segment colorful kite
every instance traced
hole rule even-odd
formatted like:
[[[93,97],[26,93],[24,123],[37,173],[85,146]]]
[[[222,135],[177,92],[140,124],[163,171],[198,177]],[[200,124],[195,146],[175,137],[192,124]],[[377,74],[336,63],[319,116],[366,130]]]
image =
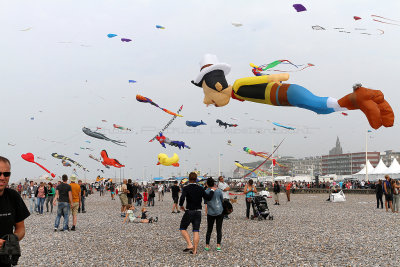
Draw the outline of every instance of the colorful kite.
[[[162,108],[154,102],[149,98],[140,95],[136,95],[136,100],[143,103],[149,103],[154,106],[158,108],[171,115],[176,116],[183,117],[183,116],[176,113],[170,111],[164,108]]]
[[[127,146],[122,144],[126,142],[114,140],[107,137],[103,134],[96,132],[94,132],[88,128],[84,127],[83,126],[82,130],[85,134],[94,138],[101,139],[112,142],[115,144],[122,146]]]
[[[171,165],[175,167],[179,167],[179,162],[178,164],[179,158],[179,157],[175,152],[171,158],[170,158],[165,154],[164,153],[160,153],[158,156],[158,161],[157,165],[171,166]]]
[[[220,127],[225,127],[225,129],[228,127],[236,127],[239,125],[235,124],[230,124],[222,121],[218,119],[217,118],[216,123],[218,123]]]
[[[365,115],[372,128],[377,129],[382,126],[387,127],[392,127],[394,123],[394,114],[391,107],[380,90],[374,90],[363,87],[361,84],[355,84],[351,93],[338,100],[332,97],[320,97],[313,94],[307,89],[299,85],[294,84],[280,83],[289,79],[289,74],[285,73],[243,78],[239,79],[234,82],[233,86],[229,86],[225,76],[230,70],[230,66],[225,63],[220,63],[215,55],[206,54],[201,61],[201,71],[192,83],[197,86],[203,89],[204,95],[203,103],[207,105],[213,104],[217,107],[221,107],[229,104],[231,98],[240,101],[246,101],[277,106],[292,106],[312,111],[318,114],[328,114],[339,111],[344,112],[348,110],[360,109]]]
[[[295,128],[283,125],[276,122],[272,122],[272,124],[276,125],[276,126],[291,130],[295,130]]]
[[[172,141],[168,138],[163,135],[161,132],[156,138],[164,148],[166,148],[165,144],[169,144],[167,145],[178,147],[179,149],[183,148],[187,148],[190,149],[190,147],[184,144],[186,143],[182,141]]]
[[[206,123],[205,123],[201,120],[200,122],[196,121],[186,121],[186,125],[189,127],[196,127],[202,125],[206,125]]]
[[[126,38],[121,38],[121,41],[124,42],[130,42],[133,40]]]
[[[36,162],[35,163],[34,156],[32,153],[25,153],[27,154],[22,154],[21,157],[25,160],[31,163],[34,163],[35,164],[51,175],[54,179],[55,176],[55,175],[56,174],[52,173],[43,166],[40,164]]]
[[[301,4],[293,4],[293,6],[297,12],[302,12],[308,10]]]
[[[265,171],[260,169],[258,170],[253,170],[255,169],[244,165],[238,161],[235,161],[234,165],[245,170],[255,173],[257,175],[265,175],[269,173]]]
[[[163,133],[172,123],[177,117],[178,116],[173,116],[172,120],[171,118],[170,120],[162,129],[160,132],[161,133]],[[175,113],[179,114],[183,108],[183,104],[178,111]],[[156,136],[152,138],[149,142],[150,142],[154,141],[157,137],[159,135],[156,135]]]
[[[358,21],[356,20],[361,20],[363,18],[356,16],[352,17],[354,18],[354,20]]]
[[[253,172],[255,172],[257,170],[264,164],[269,160],[270,160],[271,157],[277,150],[281,145],[285,139],[283,139],[275,148],[273,152],[257,167],[251,172],[250,172],[243,177],[244,178],[245,178],[250,174]]]
[[[160,25],[156,25],[156,28],[159,29],[164,29],[166,28]]]
[[[112,38],[118,36],[117,34],[107,34],[108,39],[109,38]]]
[[[252,66],[252,71],[255,76],[259,76],[266,75],[261,72],[265,71],[286,72],[296,72],[301,71],[307,68],[315,66],[315,65],[310,63],[297,65],[293,64],[291,61],[287,60],[276,60],[276,61],[266,64],[259,66],[256,65],[252,63],[250,63],[251,68]],[[294,66],[297,70],[285,70],[271,69],[281,64]]]
[[[136,81],[134,80],[130,80],[127,82],[132,83],[136,83]]]
[[[124,127],[119,125],[113,124],[113,127],[117,129],[131,131],[131,129]]]
[[[101,163],[105,166],[112,166],[118,168],[125,167],[125,165],[122,165],[118,160],[109,158],[107,153],[106,150],[102,150],[101,153],[100,153],[103,160]]]
[[[273,165],[278,164],[279,167],[288,167],[283,165],[282,165],[277,162],[276,161],[275,159],[270,157],[266,152],[256,152],[251,149],[247,147],[244,147],[243,150],[247,153],[251,155],[261,157],[265,159],[267,158],[271,158],[268,160],[272,161]]]
[[[51,155],[55,158],[71,162],[73,164],[81,168],[85,171],[87,171],[87,169],[77,162],[68,157],[66,157],[62,155],[60,155],[56,153],[52,153]]]

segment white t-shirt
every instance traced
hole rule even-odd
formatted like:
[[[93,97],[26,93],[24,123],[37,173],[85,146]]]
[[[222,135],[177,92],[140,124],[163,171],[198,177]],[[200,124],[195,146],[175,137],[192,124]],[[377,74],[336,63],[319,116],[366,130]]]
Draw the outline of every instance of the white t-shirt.
[[[128,211],[127,209],[128,218],[130,222],[134,222],[134,221],[136,218],[134,214],[134,211],[129,209]]]
[[[161,185],[158,186],[158,191],[161,192],[163,191],[163,186]]]
[[[223,182],[219,182],[218,184],[218,188],[222,190],[223,192],[223,198],[225,199],[229,199],[229,191],[225,191],[223,190],[229,187],[229,185],[227,183]]]

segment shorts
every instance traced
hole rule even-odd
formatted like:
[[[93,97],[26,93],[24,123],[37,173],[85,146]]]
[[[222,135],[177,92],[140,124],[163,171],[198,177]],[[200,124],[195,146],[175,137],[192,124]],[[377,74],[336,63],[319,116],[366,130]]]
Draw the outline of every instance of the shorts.
[[[79,207],[79,202],[73,202],[72,206],[71,207],[71,211],[72,215],[77,215]]]
[[[385,194],[385,201],[393,201],[393,195],[389,194]]]
[[[187,230],[187,229],[191,222],[192,226],[192,231],[195,232],[199,232],[201,221],[201,211],[193,210],[195,211],[190,210],[186,210],[181,220],[180,226],[179,230]]]
[[[277,203],[279,200],[279,193],[274,193],[274,199]]]
[[[175,196],[172,197],[174,204],[177,204],[179,199],[179,197]]]
[[[126,194],[120,194],[119,196],[121,201],[121,205],[124,206],[126,206],[128,203],[128,199]]]

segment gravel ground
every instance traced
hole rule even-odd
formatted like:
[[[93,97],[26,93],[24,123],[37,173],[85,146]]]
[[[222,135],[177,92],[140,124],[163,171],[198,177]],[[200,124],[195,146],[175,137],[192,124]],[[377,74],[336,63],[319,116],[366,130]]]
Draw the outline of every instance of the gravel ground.
[[[55,214],[31,215],[25,222],[27,230],[25,238],[21,243],[22,255],[19,261],[20,266],[180,266],[280,266],[284,265],[295,266],[368,266],[386,265],[399,266],[400,231],[399,214],[386,213],[383,209],[376,210],[375,195],[347,195],[347,201],[343,203],[334,203],[326,202],[327,195],[292,195],[292,202],[286,202],[281,193],[281,206],[272,205],[272,200],[268,199],[270,210],[274,217],[274,221],[250,221],[245,219],[245,199],[240,196],[230,220],[225,220],[223,226],[222,252],[215,251],[216,235],[214,230],[211,240],[211,249],[208,253],[203,250],[205,242],[206,218],[203,217],[200,234],[199,254],[195,256],[181,252],[185,245],[178,230],[182,214],[171,214],[172,196],[167,193],[163,202],[156,201],[155,207],[148,208],[150,216],[159,216],[159,222],[152,224],[141,224],[131,223],[123,226],[119,211],[120,200],[111,201],[109,195],[101,197],[97,193],[86,199],[87,213],[78,215],[77,232],[53,232]]]

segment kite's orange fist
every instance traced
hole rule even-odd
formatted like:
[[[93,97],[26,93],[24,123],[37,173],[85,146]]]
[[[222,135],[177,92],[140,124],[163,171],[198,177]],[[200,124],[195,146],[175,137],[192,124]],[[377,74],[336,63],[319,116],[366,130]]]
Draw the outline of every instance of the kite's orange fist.
[[[393,126],[394,122],[394,114],[392,109],[388,102],[384,98],[383,93],[379,90],[374,90],[366,88],[359,86],[354,87],[354,92],[345,96],[338,101],[339,105],[346,108],[350,110],[359,109],[365,114],[372,128],[377,129],[383,125],[385,127],[389,127]]]

